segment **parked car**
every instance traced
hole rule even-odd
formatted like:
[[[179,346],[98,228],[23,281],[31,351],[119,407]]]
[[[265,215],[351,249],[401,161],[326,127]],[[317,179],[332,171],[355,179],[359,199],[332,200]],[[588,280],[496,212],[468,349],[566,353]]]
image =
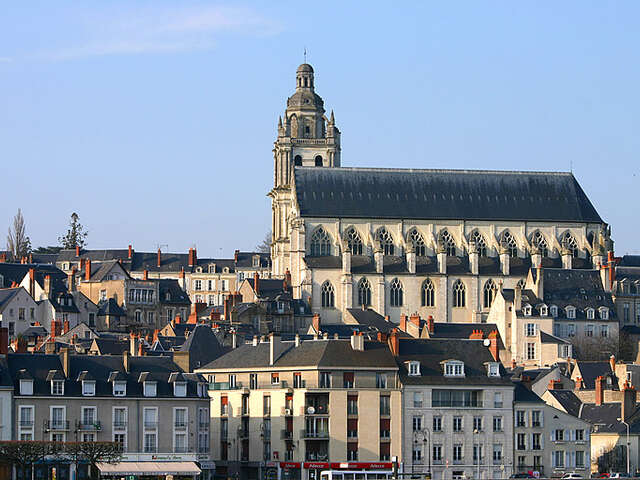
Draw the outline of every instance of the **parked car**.
[[[566,472],[568,473],[563,474],[561,478],[561,479],[568,480],[581,479],[585,478],[579,473],[575,472]]]
[[[606,477],[612,479],[631,478],[631,475],[626,473],[610,473],[608,477]]]
[[[528,473],[524,472],[520,472],[522,473],[517,473],[513,474],[508,478],[513,479],[529,479],[536,478],[534,477]]]

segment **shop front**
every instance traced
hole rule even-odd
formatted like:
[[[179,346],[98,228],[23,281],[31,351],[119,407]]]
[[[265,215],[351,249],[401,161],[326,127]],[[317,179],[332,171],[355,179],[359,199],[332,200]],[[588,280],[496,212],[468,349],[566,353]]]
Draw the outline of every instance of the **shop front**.
[[[303,470],[303,480],[320,480],[320,472],[328,470],[349,470],[351,471],[364,470],[368,471],[373,470],[392,470],[392,462],[310,462],[305,462],[302,464]]]
[[[97,464],[102,479],[115,480],[133,477],[137,480],[141,479],[146,480],[194,480],[199,477],[202,471],[196,462],[197,458],[195,454],[125,454],[120,462],[115,464],[103,463]]]

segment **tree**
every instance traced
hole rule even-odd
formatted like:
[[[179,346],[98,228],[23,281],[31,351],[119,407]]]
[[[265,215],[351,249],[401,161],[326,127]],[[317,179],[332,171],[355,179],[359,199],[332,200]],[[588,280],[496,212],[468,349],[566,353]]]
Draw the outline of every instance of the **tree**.
[[[265,235],[264,239],[255,247],[257,252],[262,253],[270,253],[271,249],[272,235],[272,233],[270,229]]]
[[[117,463],[121,461],[122,457],[122,450],[121,445],[116,442],[70,442],[65,445],[65,453],[74,457],[76,461],[81,460],[87,462],[90,466],[88,474],[90,479],[98,479],[100,475],[97,467],[97,463]]]
[[[32,253],[43,254],[55,254],[59,253],[62,249],[62,247],[60,246],[41,246],[32,251],[34,252]]]
[[[72,213],[68,231],[64,236],[57,238],[63,249],[73,249],[77,246],[81,248],[86,247],[86,239],[88,235],[88,232],[84,231],[84,227],[80,223],[78,213]]]
[[[26,234],[26,228],[23,216],[20,208],[18,211],[13,220],[13,226],[8,228],[7,245],[7,249],[14,262],[31,253],[31,243],[29,238]]]
[[[4,441],[0,443],[0,458],[20,470],[24,472],[23,478],[33,478],[33,472],[28,473],[30,469],[36,463],[42,461],[47,456],[55,454],[59,451],[60,445],[53,442],[37,441]]]

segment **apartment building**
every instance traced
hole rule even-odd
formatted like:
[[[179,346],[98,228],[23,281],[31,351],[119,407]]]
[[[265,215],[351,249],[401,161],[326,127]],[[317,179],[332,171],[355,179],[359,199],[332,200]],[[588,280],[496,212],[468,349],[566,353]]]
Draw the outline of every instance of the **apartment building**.
[[[514,420],[514,458],[515,464],[514,473],[526,473],[543,477],[558,477],[567,472],[577,472],[585,478],[589,476],[591,464],[590,454],[591,446],[591,425],[584,420],[546,404],[540,397],[520,384],[516,384],[513,410]]]
[[[508,478],[513,472],[513,429],[512,408],[515,389],[499,360],[496,331],[486,339],[427,339],[399,338],[392,332],[389,343],[399,368],[399,375],[403,391],[403,417],[402,460],[405,471],[421,474],[430,473],[433,480],[444,480],[466,478]]]
[[[135,468],[135,464],[128,462],[169,456],[191,462],[209,460],[209,404],[204,377],[187,372],[168,357],[140,357],[127,354],[98,356],[74,355],[65,349],[58,355],[32,354],[9,354],[6,359],[14,390],[13,415],[14,420],[13,431],[15,440],[78,441],[112,441],[120,443],[125,453],[120,465],[125,470]],[[56,464],[44,464],[36,467],[35,478],[41,478],[53,466],[57,467],[58,478],[73,478],[75,466],[72,461],[56,460]],[[179,357],[176,362],[189,362],[187,354]]]
[[[391,468],[391,457],[401,455],[401,393],[397,375],[398,367],[385,342],[367,342],[361,334],[345,340],[321,338],[305,341],[282,341],[278,335],[270,334],[267,341],[261,341],[256,337],[249,343],[241,345],[197,371],[208,377],[211,402],[211,453],[216,462],[218,475],[254,479],[269,475],[292,479],[319,479],[319,471],[331,468]]]

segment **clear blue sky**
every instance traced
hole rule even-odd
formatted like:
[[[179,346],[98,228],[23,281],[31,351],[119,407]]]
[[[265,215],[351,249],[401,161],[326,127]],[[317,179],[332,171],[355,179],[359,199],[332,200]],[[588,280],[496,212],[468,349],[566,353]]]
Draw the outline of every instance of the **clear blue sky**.
[[[294,87],[294,73],[306,45],[316,73],[316,86],[328,109],[334,109],[343,140],[343,166],[552,170],[572,170],[604,219],[612,225],[617,254],[640,251],[637,223],[640,139],[640,65],[638,61],[640,1],[498,2],[287,2],[97,1],[63,2],[4,2],[0,19],[0,160],[3,181],[0,223],[4,233],[16,211],[22,207],[33,246],[55,244],[74,210],[88,229],[90,248],[123,247],[131,242],[137,250],[153,250],[161,243],[173,251],[185,251],[195,243],[200,256],[230,256],[235,248],[253,249],[270,226],[270,205],[266,194],[272,185],[272,149],[278,117]]]

